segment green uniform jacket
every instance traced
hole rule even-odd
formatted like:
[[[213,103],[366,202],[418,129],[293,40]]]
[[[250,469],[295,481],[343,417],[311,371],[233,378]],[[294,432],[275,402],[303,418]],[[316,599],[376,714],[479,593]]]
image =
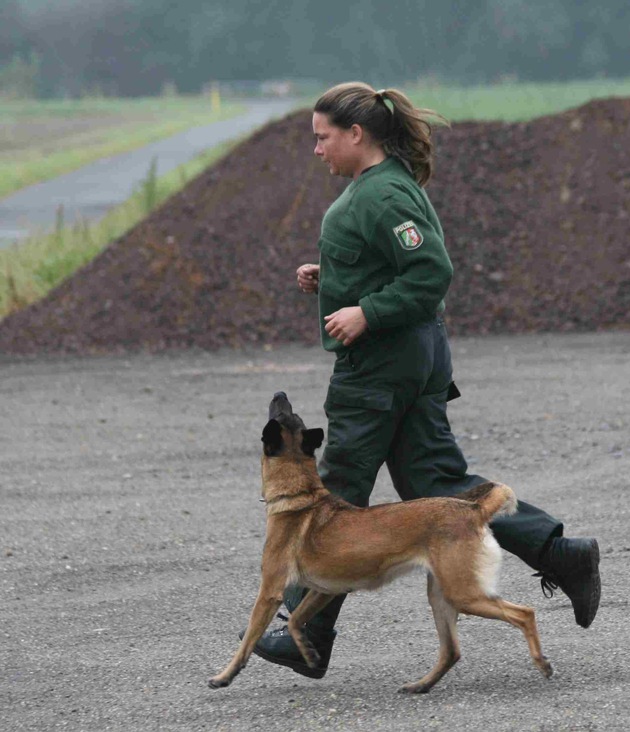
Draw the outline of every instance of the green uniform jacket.
[[[324,215],[318,247],[320,251],[319,308],[322,342],[325,350],[342,352],[348,349],[326,333],[324,317],[344,307],[360,305],[369,325],[369,336],[377,335],[379,331],[409,327],[429,320],[444,309],[443,299],[451,282],[453,269],[444,245],[443,231],[437,216],[426,194],[399,159],[391,157],[362,174],[350,184]]]

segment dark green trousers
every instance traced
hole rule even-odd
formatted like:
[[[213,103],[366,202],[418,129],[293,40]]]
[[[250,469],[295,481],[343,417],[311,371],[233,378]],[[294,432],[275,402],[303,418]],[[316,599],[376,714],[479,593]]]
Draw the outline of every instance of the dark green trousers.
[[[438,318],[421,326],[362,340],[336,360],[325,404],[328,421],[328,441],[318,468],[325,487],[354,505],[367,506],[379,469],[386,462],[395,489],[402,500],[430,497],[456,495],[488,479],[467,472],[467,463],[452,434],[447,415],[447,401],[458,392],[453,387],[451,355],[444,323]],[[539,569],[538,562],[543,546],[551,537],[562,535],[563,528],[560,522],[532,505],[519,501],[517,514],[493,520],[491,527],[500,546],[519,557],[534,569]],[[339,596],[310,622],[315,626],[333,627],[345,596]],[[285,594],[285,603],[290,611],[296,607],[303,594],[302,588],[292,587]]]

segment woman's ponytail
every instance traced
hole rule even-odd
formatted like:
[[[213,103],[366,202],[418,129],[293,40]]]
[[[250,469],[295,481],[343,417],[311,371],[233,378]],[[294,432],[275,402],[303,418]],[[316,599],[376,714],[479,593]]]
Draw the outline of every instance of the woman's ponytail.
[[[405,94],[395,89],[385,89],[378,92],[385,104],[391,103],[392,115],[391,133],[383,145],[386,153],[398,157],[407,163],[414,177],[420,186],[424,186],[429,180],[433,171],[433,144],[431,140],[432,126],[429,120],[434,120],[443,124],[448,124],[447,120],[432,110],[415,108]]]

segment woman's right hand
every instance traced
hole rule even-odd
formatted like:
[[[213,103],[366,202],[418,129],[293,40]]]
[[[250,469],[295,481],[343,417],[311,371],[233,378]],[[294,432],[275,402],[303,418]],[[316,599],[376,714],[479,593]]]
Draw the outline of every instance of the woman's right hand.
[[[302,264],[297,270],[297,279],[298,287],[305,293],[312,294],[318,292],[319,280],[319,272],[320,268],[318,264]]]

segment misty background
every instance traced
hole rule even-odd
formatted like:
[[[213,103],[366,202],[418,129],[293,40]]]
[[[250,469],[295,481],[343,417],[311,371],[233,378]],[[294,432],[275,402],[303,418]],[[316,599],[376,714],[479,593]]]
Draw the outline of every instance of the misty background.
[[[630,3],[626,0],[606,0],[602,4],[569,0],[385,0],[210,0],[55,0],[0,0],[0,96],[51,98],[88,95],[129,96],[201,92],[214,82],[261,82],[268,79],[309,80],[322,84],[358,78],[381,86],[421,81],[440,83],[483,83],[503,81],[553,81],[630,75]]]

